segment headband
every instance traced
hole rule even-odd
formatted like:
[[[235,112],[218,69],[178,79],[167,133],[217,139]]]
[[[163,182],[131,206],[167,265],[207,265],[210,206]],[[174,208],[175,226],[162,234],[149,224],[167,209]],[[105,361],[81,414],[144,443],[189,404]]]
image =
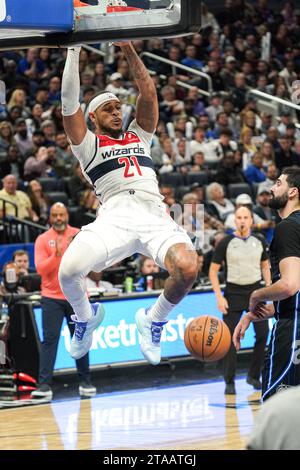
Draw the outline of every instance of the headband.
[[[120,102],[120,101],[117,96],[112,93],[107,92],[105,93],[100,94],[93,99],[90,103],[88,109],[89,113],[93,113],[98,107],[110,101],[116,101]]]

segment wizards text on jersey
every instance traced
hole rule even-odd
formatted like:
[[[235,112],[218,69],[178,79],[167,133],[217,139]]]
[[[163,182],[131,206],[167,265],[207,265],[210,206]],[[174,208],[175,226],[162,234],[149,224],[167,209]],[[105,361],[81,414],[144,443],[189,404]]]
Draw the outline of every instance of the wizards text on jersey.
[[[93,159],[85,170],[87,173],[93,184],[100,178],[114,170],[123,169],[123,177],[126,178],[136,175],[142,176],[142,172],[141,167],[147,167],[154,170],[153,162],[150,156],[147,156],[144,148],[138,135],[133,132],[127,131],[118,140],[105,135],[100,135],[96,136],[96,151]],[[96,157],[97,157],[97,165],[90,169],[88,169]]]

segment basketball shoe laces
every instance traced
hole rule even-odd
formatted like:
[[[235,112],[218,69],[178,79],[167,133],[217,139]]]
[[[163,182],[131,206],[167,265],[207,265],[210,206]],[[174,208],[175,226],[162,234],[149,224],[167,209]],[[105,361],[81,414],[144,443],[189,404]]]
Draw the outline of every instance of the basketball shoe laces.
[[[158,344],[160,343],[163,326],[168,322],[152,322],[151,328],[152,342],[157,345]]]
[[[86,322],[79,322],[77,321],[77,317],[74,315],[70,318],[74,321],[75,327],[74,335],[78,341],[82,341],[83,337],[84,334],[86,330],[87,324]]]

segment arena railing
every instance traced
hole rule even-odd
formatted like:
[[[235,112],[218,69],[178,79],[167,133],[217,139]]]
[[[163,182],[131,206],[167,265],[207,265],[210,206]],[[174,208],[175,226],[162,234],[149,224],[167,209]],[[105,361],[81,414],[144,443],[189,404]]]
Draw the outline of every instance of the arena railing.
[[[260,101],[267,102],[271,101],[273,105],[275,103],[281,104],[296,111],[300,111],[300,106],[290,101],[285,100],[279,97],[257,90],[253,89],[249,91],[249,94],[251,94],[261,99],[260,100]],[[296,123],[295,122],[295,126],[300,129],[300,124]]]
[[[87,44],[82,44],[81,46],[85,49],[90,51],[91,52],[95,53],[105,58],[107,54],[103,51],[97,48],[91,46]]]
[[[7,204],[13,206],[15,210],[15,217],[18,217],[18,206],[14,203],[12,201],[8,201],[7,199],[0,197],[0,201],[4,202],[3,203],[3,219],[7,218],[6,217],[6,208]]]
[[[17,217],[11,216],[6,216],[1,220],[2,232],[2,244],[17,243],[21,243],[35,241],[36,237],[47,230],[49,228],[28,220],[21,219]]]
[[[155,60],[163,62],[168,64],[174,67],[174,74],[176,74],[176,68],[184,70],[201,77],[207,80],[208,84],[208,91],[202,89],[198,87],[199,93],[200,94],[210,97],[213,92],[212,83],[211,77],[207,74],[196,69],[189,67],[185,66],[174,61],[168,60],[170,59],[165,59],[157,55],[148,52],[144,52],[139,56],[145,55],[154,59]],[[107,54],[101,50],[96,48],[89,45],[83,44],[82,47],[89,51],[99,55],[105,58]],[[194,88],[194,86],[187,83],[181,80],[176,80],[176,84],[184,88],[189,89]],[[167,77],[161,73],[160,76],[161,78],[166,79]]]
[[[204,90],[200,89],[199,87],[195,85],[191,85],[183,81],[177,79],[176,81],[176,85],[189,90],[192,89],[197,88],[200,96],[202,94],[209,97],[210,95],[209,93]],[[162,80],[166,81],[167,80],[167,76],[163,74],[160,74],[159,76]],[[155,73],[155,71],[148,69],[150,73]]]
[[[206,96],[210,97],[212,95],[213,91],[212,80],[210,76],[209,75],[194,68],[186,66],[177,62],[167,59],[155,54],[148,52],[143,52],[140,54],[140,58],[141,57],[145,56],[163,63],[165,63],[169,65],[174,68],[174,74],[176,74],[176,69],[184,70],[185,71],[191,74],[193,74],[202,78],[206,80],[207,82],[208,87],[208,91],[199,88],[199,92]],[[181,84],[185,82],[182,82],[181,80]]]

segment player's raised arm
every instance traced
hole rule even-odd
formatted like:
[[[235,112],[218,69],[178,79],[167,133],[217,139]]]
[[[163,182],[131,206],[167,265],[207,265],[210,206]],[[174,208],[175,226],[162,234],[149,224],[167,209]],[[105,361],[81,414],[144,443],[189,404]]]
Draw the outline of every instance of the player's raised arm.
[[[118,42],[114,44],[119,46],[125,55],[130,67],[133,77],[137,84],[140,93],[137,99],[136,114],[136,121],[141,128],[147,132],[152,133],[156,128],[158,121],[159,114],[158,109],[158,104],[156,88],[150,75],[142,61],[136,52],[131,42],[122,43]]]
[[[69,47],[62,80],[62,109],[64,128],[66,133],[72,144],[79,145],[83,140],[87,131],[87,127],[82,110],[80,106],[79,98],[80,92],[79,58],[81,47]]]

